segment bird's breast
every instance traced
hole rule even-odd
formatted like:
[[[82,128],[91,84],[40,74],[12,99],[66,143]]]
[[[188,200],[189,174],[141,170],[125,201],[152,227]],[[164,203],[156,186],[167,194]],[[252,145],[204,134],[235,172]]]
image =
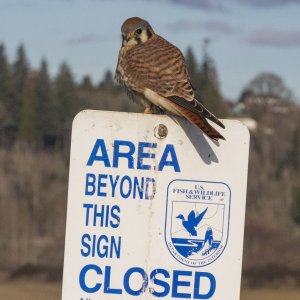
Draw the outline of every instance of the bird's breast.
[[[115,77],[118,83],[125,87],[125,88],[134,90],[134,87],[127,73],[126,68],[126,56],[125,58],[126,52],[124,48],[121,48],[119,55],[118,64],[117,63],[116,73]]]

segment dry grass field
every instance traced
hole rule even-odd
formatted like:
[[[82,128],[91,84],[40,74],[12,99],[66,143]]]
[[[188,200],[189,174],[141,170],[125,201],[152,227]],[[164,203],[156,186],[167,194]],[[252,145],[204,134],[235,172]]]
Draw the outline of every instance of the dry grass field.
[[[290,291],[282,290],[262,289],[259,289],[255,290],[242,290],[240,300],[295,300],[300,299],[300,290],[294,290]]]
[[[35,299],[44,300],[61,300],[61,285],[58,283],[46,283],[36,282],[38,283],[23,281],[11,281],[9,282],[4,282],[0,283],[0,299],[11,300],[37,300]],[[242,291],[240,300],[295,300],[300,299],[300,290],[287,291],[281,290],[261,289],[256,290],[244,290]]]
[[[11,300],[38,300],[36,299],[45,300],[61,300],[61,285],[57,283],[44,283],[38,282],[38,283],[22,281],[11,281],[9,282],[4,282],[0,283],[0,299]]]

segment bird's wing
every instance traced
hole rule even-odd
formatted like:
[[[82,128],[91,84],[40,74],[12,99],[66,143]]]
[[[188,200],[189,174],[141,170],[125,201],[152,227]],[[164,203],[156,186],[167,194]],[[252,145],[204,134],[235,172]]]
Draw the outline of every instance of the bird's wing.
[[[142,91],[147,88],[166,98],[173,96],[177,96],[183,98],[186,102],[193,101],[195,94],[189,76],[187,72],[183,55],[178,48],[159,36],[156,35],[145,43],[133,47],[126,52],[124,61],[123,62],[123,68],[128,79],[137,89]]]
[[[195,218],[195,226],[197,226],[203,218],[207,211],[208,207],[206,209]]]
[[[187,218],[189,223],[193,225],[195,221],[196,215],[195,216],[195,212],[193,209],[189,214]]]
[[[194,90],[186,68],[184,57],[179,49],[161,37],[156,35],[154,38],[143,44],[135,46],[126,53],[126,59],[124,63],[124,69],[127,77],[134,86],[134,88],[142,92],[147,88],[177,104],[180,108],[184,108],[212,121],[221,127],[225,128],[223,124],[209,111],[199,102],[195,98]],[[205,123],[201,125],[208,127]]]

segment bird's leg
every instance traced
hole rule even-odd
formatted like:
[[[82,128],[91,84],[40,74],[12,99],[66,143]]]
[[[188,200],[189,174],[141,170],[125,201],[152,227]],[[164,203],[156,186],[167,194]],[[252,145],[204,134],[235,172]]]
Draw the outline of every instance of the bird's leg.
[[[147,114],[153,114],[154,112],[154,108],[153,110],[154,106],[151,102],[151,104],[149,103],[144,110],[144,112],[142,113]]]
[[[152,112],[152,111],[151,107],[146,107],[143,112],[145,114],[151,114]]]
[[[162,108],[151,103],[151,104],[144,109],[144,113],[147,114],[164,114],[165,112]]]
[[[144,113],[151,114],[158,114],[160,115],[165,114],[165,110],[158,106],[151,104],[151,106],[146,108],[145,107]]]

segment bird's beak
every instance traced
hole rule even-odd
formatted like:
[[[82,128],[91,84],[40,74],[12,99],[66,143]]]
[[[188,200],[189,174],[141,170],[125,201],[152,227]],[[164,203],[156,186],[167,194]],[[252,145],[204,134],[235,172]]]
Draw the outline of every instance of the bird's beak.
[[[122,37],[123,43],[124,41],[127,42],[134,37],[135,33],[134,35],[134,32],[128,32],[130,33],[123,34]]]
[[[132,39],[135,35],[135,32],[129,32],[127,35],[128,39]]]
[[[126,34],[122,34],[122,44],[123,46],[127,45],[127,44],[134,35],[134,33],[124,33]]]

